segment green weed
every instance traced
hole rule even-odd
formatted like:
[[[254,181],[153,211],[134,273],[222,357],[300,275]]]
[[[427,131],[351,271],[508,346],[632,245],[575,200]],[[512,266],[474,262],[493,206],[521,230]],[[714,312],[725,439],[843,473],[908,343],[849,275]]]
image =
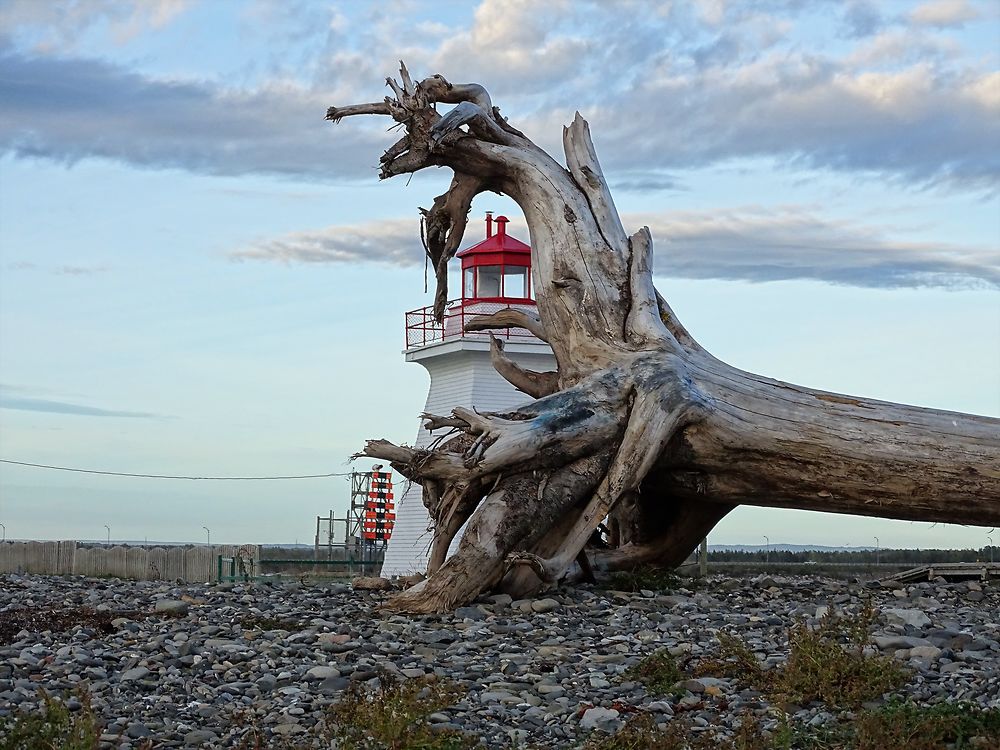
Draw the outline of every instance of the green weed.
[[[608,580],[608,587],[615,590],[633,592],[644,590],[659,592],[675,590],[681,586],[680,578],[670,570],[659,568],[645,567],[630,571],[621,571],[613,573]]]
[[[286,619],[267,616],[249,616],[242,618],[239,622],[240,626],[246,630],[258,630],[267,631],[276,630],[297,631],[303,628],[302,624],[296,621]]]
[[[641,714],[630,720],[614,736],[595,731],[580,750],[979,750],[1000,747],[1000,709],[985,709],[965,704],[940,704],[928,707],[908,702],[892,702],[878,709],[862,712],[853,719],[826,726],[812,727],[798,724],[783,714],[777,727],[771,732],[764,731],[757,716],[745,712],[734,736],[727,737],[712,729],[698,733],[691,732],[691,723],[683,718],[673,718],[664,729],[660,729],[649,714]]]
[[[909,672],[893,657],[864,653],[875,616],[871,607],[867,606],[857,615],[839,616],[831,612],[824,616],[814,629],[800,621],[789,629],[789,656],[784,665],[765,671],[749,648],[740,638],[726,634],[719,634],[720,648],[716,658],[703,663],[698,670],[703,674],[723,674],[753,686],[768,694],[776,701],[803,705],[817,700],[835,708],[858,708],[863,702],[875,700],[905,684]]]
[[[856,708],[866,701],[874,700],[901,687],[910,673],[893,657],[865,653],[876,614],[869,604],[854,616],[838,616],[831,609],[813,630],[800,622],[791,628],[789,634],[789,656],[785,665],[776,671],[774,692],[782,698],[793,703],[804,704],[817,700],[837,708]]]
[[[661,649],[644,658],[625,672],[622,677],[642,683],[651,694],[664,695],[670,693],[673,687],[677,682],[686,679],[686,675],[681,671],[672,655],[665,649]]]
[[[330,724],[340,750],[465,750],[479,745],[479,740],[457,731],[432,730],[426,719],[429,714],[448,708],[460,700],[465,693],[459,686],[449,681],[426,678],[402,682],[385,672],[380,675],[380,687],[372,692],[356,686],[332,709]]]
[[[92,709],[89,693],[81,691],[76,694],[82,708],[72,712],[63,701],[40,690],[39,694],[42,704],[40,709],[32,712],[19,712],[7,717],[0,717],[0,750],[97,750],[102,727]]]
[[[907,748],[907,750],[937,750],[948,747],[957,750],[1000,747],[1000,709],[986,709],[966,704],[938,704],[926,707],[907,702],[892,702],[876,710],[863,713],[856,722],[854,749],[859,750],[880,750],[891,747]]]
[[[631,719],[614,735],[596,731],[587,740],[580,750],[776,750],[769,736],[762,731],[755,716],[746,713],[734,737],[726,737],[714,730],[695,733],[691,731],[691,721],[674,718],[661,730],[649,714],[639,714]]]

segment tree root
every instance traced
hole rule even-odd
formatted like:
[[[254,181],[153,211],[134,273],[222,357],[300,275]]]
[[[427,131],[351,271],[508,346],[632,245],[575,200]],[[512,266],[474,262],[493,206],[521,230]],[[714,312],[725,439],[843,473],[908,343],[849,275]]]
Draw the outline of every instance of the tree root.
[[[461,244],[472,199],[485,189],[507,194],[523,209],[532,240],[532,275],[540,320],[512,310],[469,322],[468,331],[516,325],[549,342],[557,363],[557,373],[531,373],[510,360],[496,343],[490,351],[495,365],[510,382],[538,400],[505,415],[456,409],[451,416],[428,417],[429,429],[450,428],[458,433],[427,451],[370,440],[362,455],[390,461],[403,475],[422,483],[437,526],[431,577],[392,600],[392,607],[417,612],[444,611],[499,583],[513,592],[533,592],[557,579],[573,563],[594,529],[610,515],[619,549],[595,554],[597,567],[679,562],[730,508],[743,503],[924,520],[994,524],[1000,516],[1000,420],[858,399],[819,392],[747,373],[718,361],[696,343],[652,284],[652,238],[645,228],[628,237],[618,216],[585,121],[578,115],[563,133],[565,168],[503,119],[482,85],[453,85],[439,75],[414,83],[401,63],[399,80],[386,80],[393,94],[383,102],[329,108],[329,120],[364,114],[388,115],[407,132],[380,159],[382,179],[438,165],[453,168],[456,179],[424,216],[424,239],[437,281],[435,312],[440,321],[447,298],[447,263]],[[466,517],[467,529],[454,556],[445,560],[447,546]],[[458,105],[443,117],[436,112],[436,101]]]

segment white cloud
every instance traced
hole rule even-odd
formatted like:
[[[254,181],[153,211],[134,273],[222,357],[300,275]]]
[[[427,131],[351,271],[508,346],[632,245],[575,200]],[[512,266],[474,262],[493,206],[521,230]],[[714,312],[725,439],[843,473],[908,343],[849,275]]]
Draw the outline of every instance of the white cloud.
[[[990,286],[1000,288],[1000,249],[902,241],[892,238],[888,228],[835,220],[802,206],[763,207],[749,206],[703,212],[686,211],[628,216],[629,225],[648,224],[657,243],[656,271],[667,276],[761,281],[811,279],[863,287],[941,286],[946,287]]]
[[[865,287],[941,286],[950,288],[975,286],[1000,287],[1000,251],[996,249],[894,240],[891,228],[834,220],[804,206],[763,207],[749,206],[700,212],[686,211],[623,215],[626,227],[650,226],[654,238],[657,274],[681,278],[742,280],[756,282],[795,279],[808,279]],[[411,267],[424,262],[417,220],[396,219],[289,234],[261,242],[231,254],[232,260],[330,264],[372,262]],[[523,225],[515,221],[509,230],[516,236],[527,237]],[[465,243],[473,242],[471,230]]]
[[[717,26],[723,22],[726,12],[726,4],[725,0],[696,0],[695,3],[699,17],[706,23],[712,26]]]
[[[8,34],[22,32],[34,35],[41,50],[64,50],[70,47],[84,30],[99,23],[107,24],[111,39],[118,43],[126,43],[145,31],[164,27],[192,6],[195,0],[6,0],[0,7],[0,32]]]
[[[924,61],[943,61],[960,59],[962,50],[955,38],[908,29],[893,28],[869,37],[857,45],[851,53],[844,58],[845,68],[855,70],[875,69],[881,66],[892,66],[902,64],[912,65]]]
[[[997,74],[970,70],[941,72],[925,62],[894,71],[851,71],[821,59],[804,57],[795,61],[775,53],[735,70],[712,69],[696,73],[668,72],[634,90],[617,101],[586,110],[603,161],[610,170],[658,167],[676,169],[750,156],[765,157],[810,168],[878,173],[916,183],[949,182],[970,187],[995,189],[1000,171],[1000,132],[993,125],[998,114],[993,100]]]
[[[562,81],[580,74],[584,67],[580,62],[596,52],[595,47],[603,42],[598,36],[560,30],[559,21],[573,15],[568,0],[538,3],[533,0],[484,0],[476,9],[471,27],[466,30],[455,30],[426,58],[427,70],[440,71],[447,76],[461,76],[463,80],[495,80],[496,92],[513,91],[529,94],[551,89]]]
[[[320,230],[294,232],[283,236],[262,241],[250,247],[230,254],[230,258],[237,261],[258,260],[290,263],[346,263],[367,262],[384,263],[400,266],[411,266],[422,262],[424,255],[419,233],[419,218],[387,220],[358,225],[344,225],[328,227]]]
[[[18,156],[40,157],[70,164],[80,159],[96,157],[120,161],[143,167],[174,167],[202,173],[226,175],[264,173],[318,180],[372,174],[385,142],[384,132],[372,124],[335,131],[324,119],[327,99],[294,83],[278,83],[252,90],[231,90],[199,82],[182,82],[151,79],[96,60],[27,57],[0,50],[0,65],[6,73],[0,80],[0,96],[4,115],[0,122],[0,145]]]
[[[213,174],[270,173],[309,179],[354,179],[367,175],[392,137],[380,132],[385,122],[352,120],[331,128],[320,120],[327,105],[379,100],[384,94],[382,82],[402,56],[416,77],[439,71],[455,82],[482,81],[511,121],[542,145],[558,153],[561,128],[578,108],[590,119],[601,157],[611,178],[639,170],[651,176],[746,158],[764,158],[805,168],[863,173],[898,183],[996,190],[1000,169],[997,73],[953,41],[927,28],[888,28],[873,36],[879,26],[860,3],[850,7],[866,18],[865,34],[833,52],[803,44],[795,36],[794,15],[811,4],[753,3],[661,6],[636,0],[620,4],[563,2],[534,5],[526,0],[485,0],[465,27],[413,19],[406,9],[349,21],[332,10],[312,82],[286,78],[249,90],[232,90],[210,81],[158,81],[96,60],[33,58],[11,49],[2,62],[13,73],[0,81],[6,116],[0,131],[0,147],[18,154],[66,161],[95,156],[151,167],[176,167]],[[726,23],[717,29],[698,14],[724,12]]]
[[[979,18],[981,14],[968,0],[931,0],[916,7],[908,16],[911,22],[918,25],[938,27],[949,27],[960,26],[969,21]]]
[[[105,272],[109,270],[107,265],[88,265],[66,264],[56,268],[53,272],[59,275],[78,276],[87,276]]]

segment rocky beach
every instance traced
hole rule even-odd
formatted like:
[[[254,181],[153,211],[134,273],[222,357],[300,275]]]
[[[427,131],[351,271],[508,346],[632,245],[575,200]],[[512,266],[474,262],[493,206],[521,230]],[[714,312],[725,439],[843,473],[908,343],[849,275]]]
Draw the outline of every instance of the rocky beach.
[[[798,725],[816,727],[836,720],[836,711],[821,704],[775,706],[764,693],[725,675],[690,671],[667,691],[653,690],[634,677],[636,665],[654,653],[669,653],[683,670],[707,661],[719,650],[719,633],[740,636],[764,668],[776,668],[788,658],[788,630],[796,621],[813,628],[829,613],[857,613],[869,607],[874,614],[868,653],[893,657],[907,670],[900,696],[922,704],[963,702],[986,708],[1000,708],[1000,585],[936,581],[907,585],[802,577],[764,576],[683,581],[669,590],[622,591],[594,586],[558,589],[532,600],[513,601],[505,595],[488,597],[443,616],[404,616],[382,608],[389,592],[357,590],[344,583],[189,583],[10,575],[0,578],[0,717],[38,708],[41,690],[63,698],[71,711],[78,710],[84,688],[101,723],[102,747],[235,747],[252,732],[261,746],[330,747],[314,731],[352,686],[373,687],[388,674],[403,682],[432,675],[454,681],[462,690],[455,703],[427,717],[436,730],[457,729],[478,736],[486,747],[578,748],[594,732],[615,732],[630,716],[647,715],[659,726],[683,719],[692,732],[734,733],[747,716],[755,716],[765,731],[777,726],[779,712]]]

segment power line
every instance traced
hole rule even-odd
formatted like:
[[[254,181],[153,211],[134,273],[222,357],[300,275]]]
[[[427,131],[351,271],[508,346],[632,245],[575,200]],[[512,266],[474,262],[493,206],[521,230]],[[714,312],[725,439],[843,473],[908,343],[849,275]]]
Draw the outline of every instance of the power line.
[[[183,480],[247,481],[256,480],[291,480],[325,478],[343,476],[350,476],[352,472],[303,475],[271,476],[190,476],[134,473],[94,470],[48,465],[10,460],[0,459],[0,463],[52,470],[98,475],[141,478]]]

